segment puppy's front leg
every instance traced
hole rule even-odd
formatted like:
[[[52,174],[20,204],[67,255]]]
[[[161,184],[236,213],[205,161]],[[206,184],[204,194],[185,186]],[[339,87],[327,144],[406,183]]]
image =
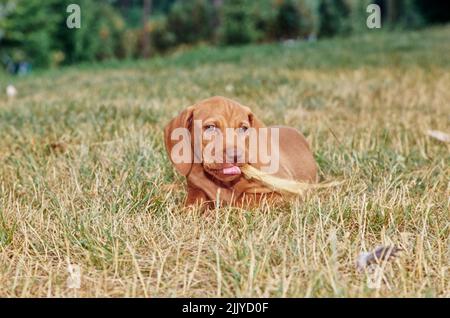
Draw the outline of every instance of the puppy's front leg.
[[[198,206],[209,205],[210,201],[208,197],[205,192],[200,189],[188,184],[187,197],[185,202],[185,206],[191,206],[196,205]]]
[[[233,198],[233,192],[232,190],[220,187],[206,176],[202,166],[200,165],[194,164],[190,173],[187,178],[188,186],[196,188],[204,192],[207,197],[207,201],[211,201],[216,202],[219,189],[220,191],[219,197],[221,202],[228,203],[232,202]]]

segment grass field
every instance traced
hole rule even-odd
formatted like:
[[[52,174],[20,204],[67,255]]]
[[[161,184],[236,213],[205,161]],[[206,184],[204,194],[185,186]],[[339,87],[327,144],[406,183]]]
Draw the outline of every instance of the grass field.
[[[419,32],[363,35],[347,39],[326,40],[313,43],[278,44],[225,49],[201,47],[148,61],[89,65],[43,72],[20,78],[0,77],[0,297],[90,296],[268,297],[450,297],[449,253],[449,193],[450,145],[428,138],[426,129],[450,131],[450,27],[440,27]],[[293,125],[304,133],[312,146],[323,180],[345,180],[344,186],[311,194],[303,203],[294,202],[282,207],[262,207],[256,210],[218,209],[208,217],[182,209],[184,195],[183,178],[175,174],[163,147],[162,128],[177,112],[194,102],[214,95],[225,95],[248,105],[267,124]],[[371,288],[366,274],[355,271],[355,260],[360,252],[372,249],[381,244],[396,244],[405,250],[401,257],[383,267],[384,280],[379,288]],[[67,263],[79,265],[81,269],[81,289],[67,288]],[[20,93],[15,99],[6,99],[4,88],[11,81]]]

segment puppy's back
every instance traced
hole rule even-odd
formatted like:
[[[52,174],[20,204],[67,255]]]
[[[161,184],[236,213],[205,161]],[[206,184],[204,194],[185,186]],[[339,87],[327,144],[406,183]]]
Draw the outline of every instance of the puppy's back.
[[[280,167],[279,172],[274,175],[281,178],[286,178],[299,181],[316,182],[317,180],[317,166],[312,152],[304,135],[294,128],[282,126],[273,126],[269,128],[279,128]]]

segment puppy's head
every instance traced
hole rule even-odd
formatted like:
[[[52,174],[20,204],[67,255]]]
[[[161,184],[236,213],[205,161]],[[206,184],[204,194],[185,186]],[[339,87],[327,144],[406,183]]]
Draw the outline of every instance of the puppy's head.
[[[189,107],[182,112],[165,127],[165,144],[170,158],[178,172],[185,176],[189,174],[194,163],[201,164],[206,172],[222,182],[229,182],[238,179],[241,175],[240,167],[248,163],[248,141],[251,128],[260,128],[264,125],[256,118],[249,108],[229,99],[222,97],[213,97]]]

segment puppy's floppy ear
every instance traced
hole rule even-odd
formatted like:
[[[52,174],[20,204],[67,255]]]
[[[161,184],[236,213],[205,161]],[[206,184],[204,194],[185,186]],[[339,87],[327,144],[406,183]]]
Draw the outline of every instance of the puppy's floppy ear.
[[[169,157],[174,166],[179,173],[185,176],[188,175],[192,167],[193,159],[193,146],[191,142],[190,134],[186,134],[191,131],[192,122],[193,116],[194,106],[190,106],[173,119],[168,123],[164,130],[164,136],[166,149]],[[176,145],[184,150],[182,151],[189,151],[190,160],[185,160],[182,162],[175,162],[172,156],[172,149]],[[182,136],[178,134],[172,138],[172,134],[176,128],[184,128],[185,134]],[[183,156],[186,158],[186,156],[183,152]],[[177,139],[181,137],[181,141]]]
[[[265,127],[264,123],[258,119],[254,113],[253,113],[249,107],[244,106],[244,107],[248,113],[249,120],[251,127],[256,128],[261,128]]]

